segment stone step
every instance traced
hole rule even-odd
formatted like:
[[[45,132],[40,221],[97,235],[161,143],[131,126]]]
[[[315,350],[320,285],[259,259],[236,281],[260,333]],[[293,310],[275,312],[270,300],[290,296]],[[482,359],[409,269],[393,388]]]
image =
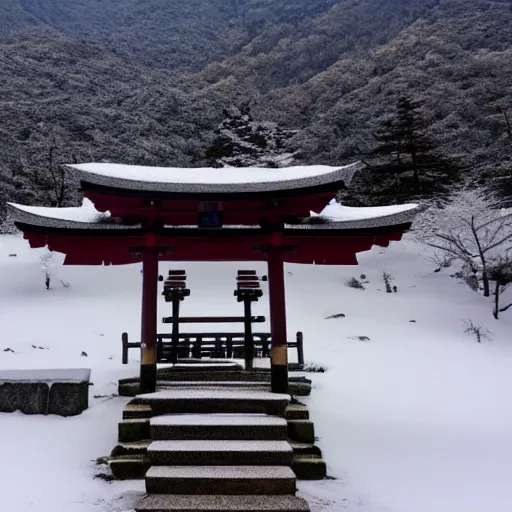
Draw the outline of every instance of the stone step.
[[[261,388],[266,390],[270,390],[270,381],[223,381],[219,380],[217,381],[199,380],[197,381],[161,381],[157,383],[158,388],[162,389],[183,388],[201,388],[210,390],[222,388],[241,389],[250,389]]]
[[[193,440],[191,441],[154,441],[149,445],[147,453],[152,465],[167,466],[177,466],[182,465],[195,466],[199,465],[212,466],[291,466],[293,450],[287,441],[247,441],[221,440],[217,441],[211,440]]]
[[[250,372],[246,372],[239,368],[210,369],[207,371],[201,369],[197,370],[193,367],[189,369],[183,369],[176,371],[172,367],[159,369],[157,373],[157,381],[169,381],[204,380],[244,380],[247,375],[247,379],[251,379]],[[260,374],[255,372],[253,375],[258,378],[252,380],[261,380],[258,376]]]
[[[216,389],[223,388],[240,389],[244,388],[251,389],[258,389],[270,391],[271,387],[270,380],[216,380],[212,381],[199,379],[200,380],[191,380],[183,381],[179,380],[171,381],[157,381],[157,390],[162,390],[170,388],[181,388],[186,387],[195,388]],[[289,383],[289,394],[297,396],[309,396],[311,392],[311,385],[307,382],[302,382],[294,381]]]
[[[147,453],[147,449],[151,441],[147,439],[133,442],[121,442],[117,444],[114,448],[111,453],[111,457],[129,456],[136,455],[144,455]]]
[[[315,442],[314,425],[312,421],[306,420],[288,420],[288,433],[290,439],[296,442],[308,444],[312,444]]]
[[[290,404],[286,409],[285,414],[285,418],[291,420],[309,420],[309,412],[307,407],[303,405],[299,404]]]
[[[192,369],[188,370],[184,369],[176,371],[172,368],[164,368],[158,370],[157,377],[157,381],[198,381],[202,380],[215,381],[265,381],[269,382],[271,379],[271,375],[269,371],[257,369],[250,371],[226,369],[220,370],[211,370],[207,371],[203,370],[196,371]],[[311,380],[304,376],[290,376],[288,382],[301,382],[311,384]],[[132,382],[138,379],[123,379],[123,382]]]
[[[325,478],[327,474],[327,469],[325,461],[321,457],[313,455],[303,455],[301,456],[294,456],[291,467],[299,480],[321,480]]]
[[[157,494],[146,496],[135,508],[135,512],[231,512],[235,511],[244,512],[309,512],[310,508],[304,499],[293,496],[255,496],[233,496],[219,495],[213,496],[161,495]]]
[[[203,380],[189,381],[161,381],[157,382],[157,390],[162,390],[176,388],[182,388],[186,387],[200,389],[206,389],[213,390],[225,388],[236,389],[255,389],[269,392],[271,388],[270,381],[260,380],[248,381],[244,380],[232,381],[225,381],[219,380],[213,381]],[[291,396],[309,396],[311,392],[311,385],[306,382],[289,382],[288,390]]]
[[[203,359],[196,359],[190,358],[177,363],[170,367],[158,370],[157,375],[159,377],[166,374],[167,372],[186,371],[242,371],[243,367],[239,364],[231,360],[223,359],[210,359],[206,361]]]
[[[311,384],[306,382],[289,382],[288,389],[288,391],[291,395],[296,396],[310,396],[311,392]]]
[[[137,442],[145,439],[149,439],[150,435],[150,419],[126,419],[118,423],[118,438],[119,442]]]
[[[135,404],[129,403],[124,407],[123,412],[123,419],[132,419],[145,418],[149,418],[153,416],[153,412],[151,406],[143,404]]]
[[[145,456],[120,456],[109,461],[109,465],[113,475],[116,479],[121,480],[143,479],[151,464],[150,460]]]
[[[150,420],[150,436],[152,440],[286,440],[288,436],[288,430],[287,421],[283,418],[261,414],[174,414],[155,417]]]
[[[198,389],[219,390],[227,388],[232,389],[250,389],[270,392],[271,386],[269,381],[247,381],[243,380],[233,381],[210,381],[206,379],[205,380],[185,381],[178,380],[172,381],[157,381],[157,391],[182,388]],[[135,397],[140,394],[140,384],[138,380],[130,383],[120,383],[118,387],[118,392],[120,396]],[[309,396],[311,392],[311,385],[303,382],[290,382],[288,391],[290,395],[299,396]],[[141,417],[143,416],[134,414],[129,417]]]
[[[313,444],[309,443],[299,443],[292,441],[288,442],[291,446],[295,455],[314,455],[319,457],[323,456],[322,455],[321,449],[317,446]]]
[[[119,383],[118,388],[118,392],[119,396],[128,397],[136,397],[140,392],[140,382],[141,381],[137,380],[132,382],[126,383]]]
[[[294,495],[296,491],[296,477],[290,467],[278,466],[152,466],[146,474],[146,489],[149,494],[215,495],[220,491],[225,495]]]
[[[155,415],[174,413],[263,413],[278,416],[284,416],[285,410],[291,399],[290,395],[254,390],[239,390],[223,389],[219,390],[203,389],[170,389],[148,394],[138,395],[131,403],[150,405]]]

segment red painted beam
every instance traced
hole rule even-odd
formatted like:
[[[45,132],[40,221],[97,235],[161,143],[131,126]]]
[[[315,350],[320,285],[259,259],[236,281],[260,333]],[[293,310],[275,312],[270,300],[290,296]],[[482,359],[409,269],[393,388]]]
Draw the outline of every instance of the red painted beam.
[[[157,199],[151,200],[138,197],[129,197],[113,195],[102,192],[85,190],[84,195],[91,200],[99,211],[110,211],[113,217],[118,217],[136,222],[142,219],[151,220],[158,218],[162,219],[165,224],[177,226],[184,225],[197,225],[203,201],[197,200],[167,199]],[[320,212],[335,195],[336,189],[331,192],[327,192],[307,194],[295,197],[281,197],[277,196],[271,201],[267,199],[235,199],[219,202],[224,220],[224,225],[259,225],[261,218],[308,217],[311,211]]]
[[[134,252],[133,248],[144,247],[146,243],[144,236],[119,236],[45,235],[28,232],[24,235],[32,247],[43,247],[47,244],[51,250],[66,254],[65,265],[94,265],[111,264],[116,265],[140,262],[143,256]],[[226,237],[212,236],[185,237],[175,236],[155,236],[155,244],[160,247],[173,247],[165,254],[159,253],[159,261],[266,261],[266,254],[260,249],[268,244],[268,236],[258,231],[254,236]],[[329,265],[357,265],[357,254],[369,250],[375,245],[386,247],[392,241],[401,240],[402,232],[375,235],[355,236],[291,236],[283,235],[282,243],[286,246],[297,248],[296,250],[283,253],[284,262],[293,263]]]

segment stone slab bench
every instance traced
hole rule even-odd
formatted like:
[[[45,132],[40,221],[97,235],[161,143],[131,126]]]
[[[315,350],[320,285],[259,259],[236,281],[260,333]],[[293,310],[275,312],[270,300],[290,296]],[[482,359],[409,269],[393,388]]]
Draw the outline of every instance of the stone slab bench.
[[[88,408],[89,384],[91,369],[51,369],[49,370],[0,370],[0,412],[13,412],[18,410],[25,414],[41,414],[45,415],[52,414],[63,416],[72,416],[80,414]]]

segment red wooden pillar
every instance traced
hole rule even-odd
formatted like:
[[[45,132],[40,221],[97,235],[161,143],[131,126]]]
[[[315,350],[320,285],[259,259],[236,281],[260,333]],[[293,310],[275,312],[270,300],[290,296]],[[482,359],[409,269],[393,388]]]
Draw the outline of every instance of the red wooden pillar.
[[[271,355],[271,390],[275,393],[288,393],[287,337],[286,314],[285,283],[282,238],[281,233],[272,233],[268,250],[268,272],[270,316],[272,344]]]
[[[156,342],[157,334],[157,305],[158,283],[158,250],[155,246],[153,238],[147,234],[146,247],[143,252],[142,275],[143,279],[142,294],[141,348],[140,393],[150,393],[156,391],[157,371],[157,346]]]

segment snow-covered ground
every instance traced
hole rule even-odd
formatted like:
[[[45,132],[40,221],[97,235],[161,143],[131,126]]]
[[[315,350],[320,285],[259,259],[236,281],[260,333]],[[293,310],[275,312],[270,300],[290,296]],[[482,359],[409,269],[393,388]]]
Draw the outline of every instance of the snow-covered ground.
[[[360,255],[360,267],[288,266],[287,287],[290,335],[299,330],[304,331],[306,360],[328,367],[325,374],[311,374],[315,388],[308,402],[332,480],[300,483],[300,490],[316,511],[383,512],[510,512],[512,508],[512,412],[510,395],[512,388],[512,309],[494,321],[489,302],[448,276],[450,272],[433,273],[434,267],[421,257],[413,243],[402,243]],[[38,252],[17,236],[0,236],[0,369],[87,367],[92,369],[90,410],[75,418],[25,416],[19,413],[0,415],[2,510],[21,512],[128,512],[143,491],[143,482],[107,482],[93,477],[98,471],[94,459],[109,453],[116,442],[117,426],[126,399],[113,397],[120,377],[136,375],[139,366],[133,350],[129,366],[121,365],[121,332],[126,331],[136,340],[140,329],[140,267],[61,267],[50,291],[46,291]],[[192,295],[183,303],[183,314],[233,314],[241,308],[233,296],[234,276],[239,264],[176,264],[174,268],[186,267]],[[479,344],[464,332],[464,319],[491,330],[492,338]],[[368,282],[364,291],[346,287],[346,279],[366,274]],[[391,273],[399,292],[386,294],[381,272]],[[256,314],[269,314],[264,300],[255,309]],[[161,300],[161,315],[168,314],[167,305]],[[346,317],[325,319],[342,312]],[[172,265],[161,264],[162,274]],[[253,265],[264,273],[263,264]]]

